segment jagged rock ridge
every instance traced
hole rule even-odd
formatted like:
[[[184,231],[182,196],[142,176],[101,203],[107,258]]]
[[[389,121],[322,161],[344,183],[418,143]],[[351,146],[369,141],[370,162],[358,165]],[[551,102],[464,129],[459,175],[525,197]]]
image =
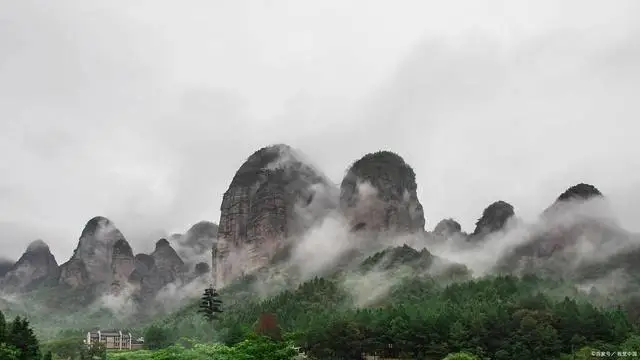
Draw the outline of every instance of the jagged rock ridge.
[[[293,238],[301,234],[320,219],[335,205],[333,186],[327,178],[307,162],[300,153],[288,146],[280,144],[262,148],[251,155],[242,165],[234,176],[228,189],[223,196],[217,241],[212,253],[214,278],[219,288],[230,280],[244,273],[250,273],[266,265],[288,238]]]
[[[424,231],[425,220],[422,206],[417,197],[417,186],[413,169],[397,154],[387,151],[381,151],[367,154],[355,162],[348,170],[341,184],[340,207],[351,224],[353,230],[361,230],[380,231],[389,230],[401,232],[409,232]]]

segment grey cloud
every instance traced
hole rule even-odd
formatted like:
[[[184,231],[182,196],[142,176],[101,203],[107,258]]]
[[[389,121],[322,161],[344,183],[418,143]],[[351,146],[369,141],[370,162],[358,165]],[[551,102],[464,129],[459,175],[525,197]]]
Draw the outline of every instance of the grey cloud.
[[[415,169],[428,229],[444,218],[455,217],[467,231],[488,204],[499,199],[510,202],[521,216],[532,218],[569,186],[581,181],[593,183],[609,196],[625,227],[636,230],[638,195],[633,190],[640,181],[640,148],[634,140],[640,110],[635,99],[639,85],[638,30],[627,22],[637,3],[623,1],[602,9],[599,2],[582,2],[563,5],[546,1],[524,10],[519,2],[508,3],[502,25],[493,21],[492,10],[478,7],[479,31],[470,31],[464,12],[473,2],[436,9],[417,3],[395,7],[374,1],[366,11],[344,4],[342,18],[325,7],[274,3],[255,13],[240,5],[191,7],[159,3],[60,2],[55,5],[34,1],[4,2],[0,23],[0,97],[0,193],[3,197],[0,218],[18,227],[0,227],[0,245],[7,247],[6,254],[16,259],[34,236],[47,240],[60,263],[70,256],[84,223],[96,214],[110,217],[138,251],[149,251],[159,236],[185,230],[199,220],[218,221],[220,200],[238,166],[258,147],[283,141],[301,150],[336,183],[351,162],[368,152],[386,148],[397,152]],[[288,13],[319,15],[311,21],[297,20]],[[379,19],[385,16],[389,23],[381,27]],[[350,28],[350,14],[358,28]],[[335,28],[326,28],[335,19]]]

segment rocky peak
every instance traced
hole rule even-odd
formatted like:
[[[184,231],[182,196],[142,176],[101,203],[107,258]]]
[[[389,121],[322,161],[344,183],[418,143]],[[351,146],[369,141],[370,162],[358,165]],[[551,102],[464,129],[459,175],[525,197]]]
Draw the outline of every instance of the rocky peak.
[[[49,246],[43,240],[37,239],[29,244],[26,250],[26,254],[27,253],[43,252],[50,253]]]
[[[451,218],[447,218],[449,219],[444,219],[439,222],[435,227],[433,231],[435,235],[445,236],[446,237],[457,233],[461,233],[462,231],[461,225],[458,222]]]
[[[189,252],[195,255],[199,255],[211,250],[213,245],[216,240],[218,232],[218,225],[208,221],[200,221],[192,226],[179,240],[180,248],[179,252],[182,256],[184,252],[185,257],[189,257]]]
[[[558,222],[558,221],[567,222],[564,218],[570,217],[575,219],[582,218],[583,222],[596,222],[605,220],[611,222],[615,222],[615,217],[606,200],[602,193],[594,186],[589,184],[581,183],[567,188],[548,208],[544,210],[541,216],[545,221]]]
[[[472,235],[473,236],[483,236],[503,229],[509,219],[513,217],[515,213],[513,206],[506,202],[500,200],[493,203],[486,208],[485,209],[481,217],[476,223],[476,227]]]
[[[323,217],[331,208],[335,208],[337,196],[335,189],[328,179],[307,161],[302,154],[288,146],[283,144],[265,147],[255,152],[240,166],[223,198],[216,245],[213,249],[214,276],[217,286],[221,287],[231,279],[245,273],[250,273],[266,265],[286,239],[295,238]],[[231,262],[230,255],[237,259]]]
[[[526,243],[515,249],[503,262],[512,268],[519,263],[555,264],[561,267],[573,266],[597,253],[605,253],[607,248],[619,248],[621,244],[615,242],[625,237],[622,231],[609,216],[612,216],[602,193],[593,185],[582,183],[570,187],[556,198],[552,204],[544,210],[540,217],[536,234]],[[585,253],[584,249],[592,249]]]
[[[5,291],[19,291],[32,289],[40,285],[51,285],[56,281],[59,274],[59,268],[54,256],[50,252],[49,247],[43,240],[36,240],[29,244],[26,250],[18,260],[7,272],[2,280],[2,286]]]
[[[563,201],[576,200],[587,200],[596,197],[603,197],[602,193],[593,185],[582,183],[580,183],[569,188],[564,192],[557,198],[557,202]]]
[[[185,266],[184,262],[166,239],[162,238],[156,242],[155,250],[151,255],[154,261],[155,270],[161,278],[163,283],[163,286],[178,279],[185,270],[184,266]]]
[[[394,230],[404,232],[423,231],[425,222],[423,209],[417,197],[417,186],[413,169],[397,154],[387,151],[380,151],[373,153],[367,154],[352,164],[341,184],[340,205],[347,218],[351,223],[353,230]]]
[[[158,240],[155,245],[155,251],[158,251],[164,248],[166,248],[168,247],[172,249],[171,245],[170,244],[166,238],[162,238]]]
[[[109,284],[111,279],[111,268],[114,244],[120,240],[126,240],[122,234],[109,219],[99,216],[93,218],[88,221],[83,230],[74,253],[69,261],[61,266],[61,271],[60,282],[70,285],[74,287],[87,285],[90,283],[104,283]]]

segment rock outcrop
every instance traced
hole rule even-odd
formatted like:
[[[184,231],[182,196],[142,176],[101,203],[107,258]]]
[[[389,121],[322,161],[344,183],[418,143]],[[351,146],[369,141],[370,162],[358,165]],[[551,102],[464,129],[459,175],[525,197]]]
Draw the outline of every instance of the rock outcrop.
[[[152,252],[151,256],[154,260],[154,274],[158,276],[162,285],[163,286],[179,279],[185,272],[185,265],[183,261],[167,240],[163,238],[156,242],[155,250]]]
[[[432,233],[435,235],[447,237],[456,234],[463,232],[461,226],[458,222],[451,218],[447,218],[449,219],[444,219],[439,222],[435,227]]]
[[[213,249],[213,274],[217,287],[221,287],[240,275],[253,272],[266,265],[287,239],[292,240],[318,221],[331,209],[336,207],[337,194],[334,187],[327,178],[307,162],[302,155],[287,145],[275,145],[260,149],[251,155],[242,165],[236,173],[223,197],[216,245]]]
[[[348,170],[341,184],[340,205],[341,209],[350,223],[353,230],[384,231],[393,231],[410,233],[424,231],[425,220],[422,206],[417,197],[417,186],[413,169],[397,154],[387,151],[379,151],[379,152],[367,154],[353,164]]]
[[[135,269],[135,262],[132,249],[128,242],[124,239],[120,239],[115,242],[113,247],[111,268],[112,274],[111,293],[115,295],[119,295],[127,285],[129,278]]]
[[[204,262],[199,262],[201,263],[197,263],[194,269],[194,273],[196,277],[201,276],[210,272],[212,270],[211,269],[208,263]]]
[[[69,261],[61,265],[60,283],[75,287],[79,287],[94,284],[111,284],[112,271],[111,267],[113,254],[113,248],[115,243],[120,240],[125,240],[123,235],[114,225],[111,221],[103,217],[95,217],[88,222],[83,230],[79,240],[78,245]]]
[[[217,224],[207,221],[200,221],[189,228],[189,230],[183,235],[169,239],[170,243],[174,245],[176,251],[180,257],[188,266],[190,270],[194,270],[196,263],[205,262],[210,265],[212,260],[211,256],[211,252],[217,240],[218,228]]]
[[[218,235],[218,225],[208,221],[200,221],[192,226],[180,239],[180,243],[181,247],[187,247],[193,250],[194,253],[199,255],[210,251]]]
[[[475,229],[471,236],[473,239],[479,239],[489,234],[502,230],[510,219],[515,215],[515,212],[513,206],[506,202],[502,201],[496,201],[487,207],[483,212],[482,216],[476,223]]]
[[[565,191],[541,214],[539,222],[533,227],[533,236],[525,243],[515,248],[502,262],[501,266],[510,271],[516,268],[532,269],[539,268],[551,269],[556,276],[563,273],[576,274],[578,268],[593,262],[598,263],[622,247],[627,243],[628,234],[621,229],[609,218],[608,207],[602,194],[595,186],[582,183],[571,187]]]
[[[31,290],[42,285],[54,285],[59,275],[59,267],[47,244],[41,240],[37,240],[28,245],[26,250],[16,263],[11,267],[0,282],[0,285],[4,291],[15,291],[15,292]]]
[[[132,284],[140,286],[142,282],[142,280],[150,275],[154,269],[155,265],[155,261],[153,257],[147,254],[136,254],[134,258],[134,269],[127,280]]]
[[[587,200],[596,197],[603,197],[603,194],[594,186],[590,184],[580,183],[569,188],[558,197],[557,202],[575,200]]]

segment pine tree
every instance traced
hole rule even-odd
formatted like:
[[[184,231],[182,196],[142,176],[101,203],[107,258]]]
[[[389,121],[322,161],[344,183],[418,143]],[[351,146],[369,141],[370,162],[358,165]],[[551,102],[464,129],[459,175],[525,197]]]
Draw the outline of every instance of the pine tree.
[[[4,343],[6,340],[6,333],[7,327],[6,320],[4,315],[0,310],[0,343]]]
[[[209,288],[205,289],[202,297],[199,311],[205,318],[209,322],[213,322],[217,317],[216,315],[223,312],[221,308],[222,304],[221,300],[218,299],[219,295],[215,289],[211,285]]]
[[[7,343],[20,351],[18,358],[21,360],[39,360],[41,357],[38,341],[27,319],[17,316],[12,323],[10,329],[7,335]]]

